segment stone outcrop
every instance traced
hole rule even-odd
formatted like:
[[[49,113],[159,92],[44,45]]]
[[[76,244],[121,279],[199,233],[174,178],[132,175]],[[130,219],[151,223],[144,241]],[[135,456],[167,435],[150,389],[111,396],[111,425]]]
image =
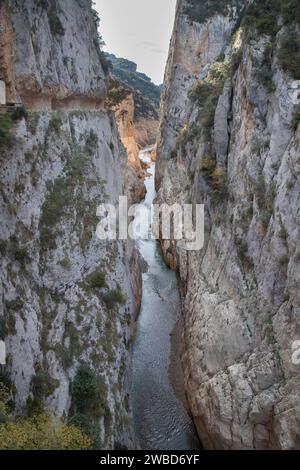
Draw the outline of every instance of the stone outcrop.
[[[134,135],[135,141],[138,145],[139,149],[143,149],[150,146],[155,145],[158,132],[159,123],[158,119],[154,119],[145,117],[141,117],[134,121]]]
[[[138,255],[130,242],[99,240],[96,235],[97,220],[96,209],[101,202],[117,205],[119,196],[125,194],[127,181],[127,154],[120,140],[113,112],[101,109],[106,97],[106,73],[102,65],[94,13],[88,0],[76,0],[42,2],[10,0],[1,4],[1,33],[5,30],[5,47],[14,61],[1,62],[1,73],[8,82],[11,92],[15,89],[29,114],[15,123],[8,136],[0,134],[0,211],[1,217],[0,240],[1,261],[0,280],[0,338],[6,342],[7,366],[1,369],[1,376],[10,381],[17,414],[25,414],[34,406],[42,406],[57,416],[70,420],[74,414],[73,380],[81,364],[89,368],[97,381],[102,398],[87,418],[89,426],[95,426],[99,436],[96,446],[109,449],[134,446],[130,392],[130,349],[133,319],[138,311],[141,294],[141,279]],[[37,384],[44,384],[37,392]]]
[[[110,84],[110,88],[106,102],[106,106],[114,112],[118,129],[122,142],[127,151],[128,156],[127,177],[127,183],[128,193],[130,196],[130,205],[139,202],[145,197],[146,189],[144,184],[145,172],[139,157],[140,148],[139,147],[136,138],[134,118],[135,110],[135,105],[133,93],[130,89],[126,87],[119,82],[112,78]]]
[[[151,82],[151,79],[144,74],[137,71],[137,64],[126,59],[118,58],[111,54],[106,54],[106,58],[108,62],[111,72],[108,96],[106,102],[106,106],[114,112],[122,142],[126,149],[128,154],[128,191],[131,197],[131,203],[138,203],[145,197],[146,189],[144,183],[146,166],[139,160],[139,154],[140,150],[155,145],[159,126],[159,119],[158,110],[161,93],[161,88]]]
[[[86,0],[78,1],[70,0],[58,1],[31,1],[21,2],[17,0],[9,0],[6,4],[13,13],[10,17],[10,27],[5,27],[4,34],[6,38],[12,28],[15,36],[14,63],[14,85],[23,104],[31,109],[44,110],[50,110],[61,108],[60,102],[64,100],[72,108],[71,102],[83,99],[82,108],[102,108],[106,87],[106,79],[101,62],[103,61],[98,44],[98,35],[96,23],[92,20],[90,4]],[[69,15],[72,10],[72,22]]]
[[[118,58],[111,54],[106,54],[106,57],[111,67],[111,72],[113,76],[123,87],[132,91],[134,106],[134,114],[133,118],[134,128],[134,134],[135,140],[140,149],[154,145],[156,141],[159,123],[159,116],[158,112],[161,94],[161,87],[154,84],[149,77],[144,74],[137,71],[137,64],[126,59]]]
[[[207,14],[203,20],[189,14],[197,2],[181,0],[178,4],[165,79],[158,150],[157,177],[158,201],[168,203],[204,203],[206,208],[205,233],[205,247],[199,252],[185,252],[179,246],[161,241],[167,262],[179,271],[183,301],[184,337],[183,362],[187,395],[203,447],[217,449],[296,449],[300,446],[299,367],[292,359],[294,342],[299,340],[300,283],[299,228],[299,73],[287,59],[288,51],[284,48],[291,29],[299,40],[299,17],[296,2],[291,16],[285,9],[284,2],[279,2],[280,10],[264,8],[264,2],[240,2],[223,2],[225,10],[215,12],[211,2],[202,2]]]

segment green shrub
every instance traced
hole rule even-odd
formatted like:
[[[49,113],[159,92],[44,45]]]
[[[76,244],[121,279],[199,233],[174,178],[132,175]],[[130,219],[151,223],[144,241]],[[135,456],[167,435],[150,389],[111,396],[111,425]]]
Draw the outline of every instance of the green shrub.
[[[29,415],[32,415],[43,410],[43,401],[52,394],[59,385],[59,381],[51,377],[44,369],[39,363],[35,368],[35,375],[32,376],[30,387],[31,397],[28,398],[27,403],[27,408]]]
[[[290,260],[288,255],[283,255],[283,256],[279,258],[279,264],[280,264],[282,268],[286,268],[288,266],[289,262],[289,260]]]
[[[1,256],[5,256],[7,251],[8,243],[6,240],[0,240],[0,252]]]
[[[57,112],[53,113],[53,114],[49,123],[49,129],[53,132],[58,135],[60,135],[62,127],[62,119],[59,113]]]
[[[88,155],[79,149],[77,148],[72,151],[71,158],[68,163],[68,175],[71,181],[70,180],[71,185],[77,184],[79,182],[84,182],[84,174],[88,166],[90,159]]]
[[[245,15],[242,22],[242,25],[246,30],[248,32],[254,27],[259,34],[265,34],[275,36],[280,28],[278,25],[278,17],[280,13],[281,9],[281,0],[255,0],[247,7]]]
[[[93,449],[99,449],[100,437],[100,430],[98,422],[95,421],[85,414],[81,413],[78,413],[72,417],[69,421],[69,425],[75,426],[76,428],[80,429],[83,433],[87,435],[91,441]]]
[[[187,142],[188,136],[188,129],[189,128],[185,127],[180,131],[179,135],[176,140],[176,146],[174,146],[178,149],[181,145],[183,145]]]
[[[11,115],[7,114],[4,114],[6,115],[0,117],[0,145],[8,145],[13,144],[14,140],[10,132],[13,126],[13,121]]]
[[[14,422],[10,422],[0,425],[0,435],[1,449],[6,450],[77,450],[90,449],[92,444],[90,439],[79,429],[74,426],[66,426],[62,421],[54,422],[48,413],[42,412],[30,418],[19,418]]]
[[[88,155],[93,156],[97,148],[98,142],[98,137],[96,133],[92,130],[90,130],[90,131],[88,134],[86,139],[85,150]]]
[[[243,55],[242,49],[240,49],[232,53],[230,65],[231,69],[231,74],[234,75],[241,63]]]
[[[77,371],[72,384],[72,402],[77,412],[82,413],[92,413],[96,416],[100,416],[105,414],[106,389],[104,382],[101,381],[100,377],[97,377],[91,369],[86,365],[81,365]]]
[[[289,25],[293,23],[300,24],[300,4],[299,0],[281,0],[281,6],[282,14],[284,22],[285,25]]]
[[[71,267],[71,263],[69,258],[68,256],[64,256],[66,257],[61,261],[59,263],[66,271],[70,271]]]
[[[196,122],[193,122],[188,128],[188,132],[186,140],[188,142],[193,142],[193,140],[201,135],[201,127],[200,123]],[[175,158],[176,156],[176,149],[175,151]]]
[[[10,393],[9,389],[5,383],[0,379],[0,425],[9,421],[10,416],[9,415],[9,409]]]
[[[211,175],[211,184],[214,190],[221,193],[224,195],[227,188],[227,178],[225,168],[218,166],[212,171]]]
[[[48,15],[49,24],[51,32],[54,35],[62,36],[65,34],[65,30],[57,13],[54,8],[51,8],[51,9]]]
[[[259,220],[262,225],[265,229],[267,229],[273,214],[273,209],[269,208],[265,208],[267,209],[262,210],[259,215]]]
[[[81,231],[83,222],[87,219],[86,203],[83,192],[82,186],[87,180],[85,173],[90,164],[90,157],[77,145],[73,145],[71,153],[66,152],[66,157],[67,162],[65,168],[65,176],[60,176],[53,182],[48,183],[47,187],[48,191],[45,201],[42,207],[42,214],[39,227],[40,231],[41,248],[52,249],[56,248],[56,235],[54,229],[64,217],[66,218],[76,211],[76,229],[80,230],[80,238],[82,239]],[[103,184],[98,177],[94,174],[95,183]]]
[[[281,216],[279,216],[280,229],[279,234],[278,234],[281,239],[286,242],[288,237],[288,234],[286,229],[283,223]]]
[[[300,80],[300,48],[299,35],[295,32],[289,32],[282,38],[277,53],[278,62],[283,71],[290,73],[292,77],[296,80]]]
[[[99,425],[98,421],[101,416],[107,417],[110,414],[107,406],[107,391],[105,381],[101,376],[96,376],[94,372],[85,364],[81,364],[75,375],[71,388],[71,395],[72,399],[69,423],[76,426],[89,436],[93,444],[93,448],[99,448]]]
[[[262,61],[256,64],[255,65],[255,75],[258,80],[265,86],[269,93],[275,92],[275,85],[273,81],[272,60],[273,62],[273,45],[269,43],[265,49]]]
[[[292,128],[296,131],[298,128],[300,120],[300,105],[299,107],[298,105],[293,114],[292,122],[291,124]]]
[[[200,165],[201,171],[211,173],[216,167],[216,161],[215,157],[211,156],[204,156],[202,160]]]
[[[24,304],[21,298],[19,297],[18,296],[15,300],[11,301],[7,301],[6,304],[6,308],[14,312],[21,310],[23,308]]]
[[[96,401],[100,399],[99,394],[96,377],[92,371],[86,366],[80,366],[75,376],[72,386],[72,397],[77,410],[81,411],[87,409],[94,408]]]
[[[233,13],[233,9],[236,8],[239,13],[243,7],[243,1],[239,0],[218,0],[217,2],[213,0],[187,0],[186,4],[183,10],[184,14],[188,15],[189,19],[196,22],[203,23],[216,14],[223,15],[230,15]]]
[[[4,341],[6,334],[6,330],[5,319],[4,317],[0,317],[0,340]]]
[[[18,121],[22,119],[27,119],[28,117],[28,113],[26,109],[22,106],[17,106],[11,115],[13,121]]]
[[[53,233],[53,229],[59,222],[65,213],[65,208],[71,201],[72,195],[68,186],[65,178],[59,177],[52,183],[48,183],[48,194],[42,208],[42,213],[40,221],[40,237],[41,243],[44,248],[55,248],[55,234]]]
[[[36,0],[36,3],[38,7],[45,9],[47,9],[48,5],[49,5],[48,0]]]
[[[14,257],[15,261],[19,262],[22,267],[24,268],[29,259],[28,253],[27,253],[26,249],[16,249],[14,253]]]
[[[113,308],[115,305],[116,304],[122,305],[126,304],[126,299],[125,297],[120,290],[112,290],[103,296],[103,300],[105,303],[109,308]]]
[[[224,200],[227,196],[227,177],[225,168],[218,166],[215,157],[207,155],[203,158],[200,164],[200,169],[206,182],[209,186],[211,190],[210,195],[213,200],[217,201]]]
[[[28,114],[24,107],[17,107],[12,114],[8,114],[8,113],[0,117],[0,144],[10,146],[15,142],[15,138],[12,136],[11,131],[14,125],[14,123],[23,118],[27,118]]]
[[[176,159],[177,155],[177,149],[175,148],[173,149],[172,149],[168,155],[168,159]]]
[[[226,79],[231,75],[232,71],[231,60],[219,58],[211,67],[209,72],[206,78],[197,82],[192,88],[189,93],[190,99],[199,106],[200,110],[199,116],[200,118],[200,126],[203,130],[205,138],[209,139],[211,130],[214,124],[215,113],[219,97],[222,92]]]
[[[201,80],[196,83],[193,87],[189,93],[189,97],[192,98],[190,99],[200,105],[204,105],[206,100],[209,98],[213,91],[213,85],[206,80]]]
[[[113,108],[118,105],[124,100],[132,93],[132,90],[124,85],[124,84],[120,82],[113,76],[111,76],[109,80],[109,85],[107,99],[107,103],[109,108]]]
[[[289,26],[293,23],[297,23],[299,26],[300,20],[300,6],[298,0],[254,0],[247,8],[244,17],[242,21],[242,25],[248,33],[255,28],[259,34],[266,34],[274,37],[277,34],[281,27],[281,20],[283,20],[283,24]]]
[[[99,288],[99,289],[107,287],[105,273],[104,273],[100,271],[95,271],[90,277],[89,281],[91,288],[96,289],[94,288]]]
[[[238,237],[235,237],[235,243],[237,250],[238,257],[239,257],[241,261],[244,265],[250,263],[249,254],[248,244],[246,240]]]
[[[252,139],[250,149],[251,153],[256,154],[254,155],[262,156],[270,147],[270,142],[261,138],[258,138],[256,134]]]
[[[5,304],[5,310],[6,310],[3,317],[2,316],[1,325],[1,333],[3,337],[5,337],[9,335],[15,335],[16,333],[16,313],[21,311],[21,315],[22,314],[22,310],[24,306],[24,303],[20,297],[17,297],[17,298],[11,301],[6,301]]]

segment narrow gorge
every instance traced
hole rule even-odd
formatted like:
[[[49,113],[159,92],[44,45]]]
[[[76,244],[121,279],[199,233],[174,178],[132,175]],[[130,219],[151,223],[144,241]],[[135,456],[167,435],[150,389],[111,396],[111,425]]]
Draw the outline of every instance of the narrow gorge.
[[[0,449],[194,450],[206,449],[221,450],[300,449],[300,247],[300,180],[300,46],[300,0],[178,0],[163,86],[155,85],[132,61],[104,52],[98,6],[89,0],[0,0],[0,443]],[[154,219],[143,220],[141,211],[150,211],[152,205],[204,205],[204,247],[190,252],[174,237],[153,237]],[[126,219],[137,231],[142,227],[148,237],[99,238],[100,206],[119,210],[122,197],[135,209]],[[121,233],[119,220],[106,229]],[[174,213],[169,225],[174,228]]]

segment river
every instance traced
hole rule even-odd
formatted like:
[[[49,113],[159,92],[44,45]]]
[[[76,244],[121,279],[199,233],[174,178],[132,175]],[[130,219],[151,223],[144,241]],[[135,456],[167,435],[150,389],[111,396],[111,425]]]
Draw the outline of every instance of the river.
[[[158,243],[154,240],[138,240],[139,251],[148,265],[148,270],[143,276],[143,296],[141,310],[137,323],[137,331],[135,343],[133,349],[133,398],[135,431],[138,444],[142,450],[197,450],[200,446],[194,426],[183,397],[183,378],[179,356],[179,348],[176,331],[176,326],[180,318],[180,301],[177,283],[176,274],[167,267],[163,260]],[[152,162],[145,182],[147,190],[147,194],[143,204],[150,208],[155,195],[154,185],[155,165]],[[141,159],[150,163],[149,153],[145,150],[140,155]],[[147,231],[151,229],[148,223]]]

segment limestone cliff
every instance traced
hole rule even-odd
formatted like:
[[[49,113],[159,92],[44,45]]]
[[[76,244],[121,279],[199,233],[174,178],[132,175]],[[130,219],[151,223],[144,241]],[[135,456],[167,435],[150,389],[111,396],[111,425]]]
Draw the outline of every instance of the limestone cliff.
[[[64,416],[67,422],[78,425],[93,436],[97,447],[112,449],[119,446],[133,446],[130,388],[130,351],[132,324],[140,299],[140,277],[136,252],[129,243],[114,241],[100,241],[96,236],[96,207],[104,201],[116,205],[126,186],[127,155],[120,141],[113,113],[104,109],[107,77],[99,45],[95,14],[89,0],[73,0],[29,1],[10,0],[1,3],[0,32],[1,55],[6,57],[1,63],[0,78],[6,81],[11,101],[21,100],[27,111],[20,108],[10,116],[0,117],[0,212],[1,216],[0,239],[1,263],[0,280],[0,338],[6,342],[7,365],[1,368],[1,379],[10,382],[17,414],[26,414],[42,408],[50,410],[58,417]],[[81,384],[82,395],[74,391],[74,380]],[[84,380],[93,385],[86,388]]]
[[[112,54],[105,54],[111,68],[111,72],[118,82],[122,83],[125,88],[131,89],[134,103],[134,114],[133,119],[135,140],[140,149],[149,146],[154,145],[156,141],[159,122],[159,116],[158,112],[161,94],[161,87],[154,84],[148,76],[143,73],[137,71],[137,64],[126,59],[118,58]]]
[[[118,128],[122,142],[126,149],[128,154],[128,170],[127,175],[128,191],[131,197],[131,203],[139,203],[145,196],[146,189],[144,183],[146,166],[141,163],[139,156],[140,150],[154,145],[156,141],[159,123],[159,118],[158,111],[161,93],[161,88],[153,83],[149,77],[144,74],[137,71],[137,64],[126,59],[118,58],[112,54],[105,53],[105,57],[111,72],[109,86],[109,91],[106,102],[106,106],[114,112]]]
[[[128,88],[111,76],[109,90],[106,102],[106,106],[114,112],[118,129],[122,142],[127,151],[128,156],[127,179],[128,192],[132,203],[138,203],[145,197],[146,189],[144,184],[145,172],[139,157],[140,148],[137,142],[134,119],[135,111],[135,103],[132,90]]]
[[[179,270],[183,300],[184,334],[183,360],[187,395],[200,437],[205,447],[217,449],[296,449],[300,447],[299,367],[292,362],[293,342],[299,339],[299,295],[300,265],[299,246],[299,93],[300,89],[299,48],[299,1],[209,1],[179,0],[165,78],[158,149],[157,180],[158,200],[170,203],[180,202],[206,204],[205,247],[199,252],[187,252],[162,240],[166,260]]]
[[[16,91],[21,99],[23,104],[31,109],[46,110],[86,107],[96,109],[102,106],[106,88],[106,78],[103,72],[102,59],[99,48],[99,39],[96,24],[92,16],[90,5],[86,0],[46,1],[31,1],[21,2],[17,0],[8,2],[9,12],[13,13],[10,17],[10,26],[7,31],[13,30],[15,35],[14,70],[12,79],[15,84]],[[75,11],[71,19],[72,7]]]

